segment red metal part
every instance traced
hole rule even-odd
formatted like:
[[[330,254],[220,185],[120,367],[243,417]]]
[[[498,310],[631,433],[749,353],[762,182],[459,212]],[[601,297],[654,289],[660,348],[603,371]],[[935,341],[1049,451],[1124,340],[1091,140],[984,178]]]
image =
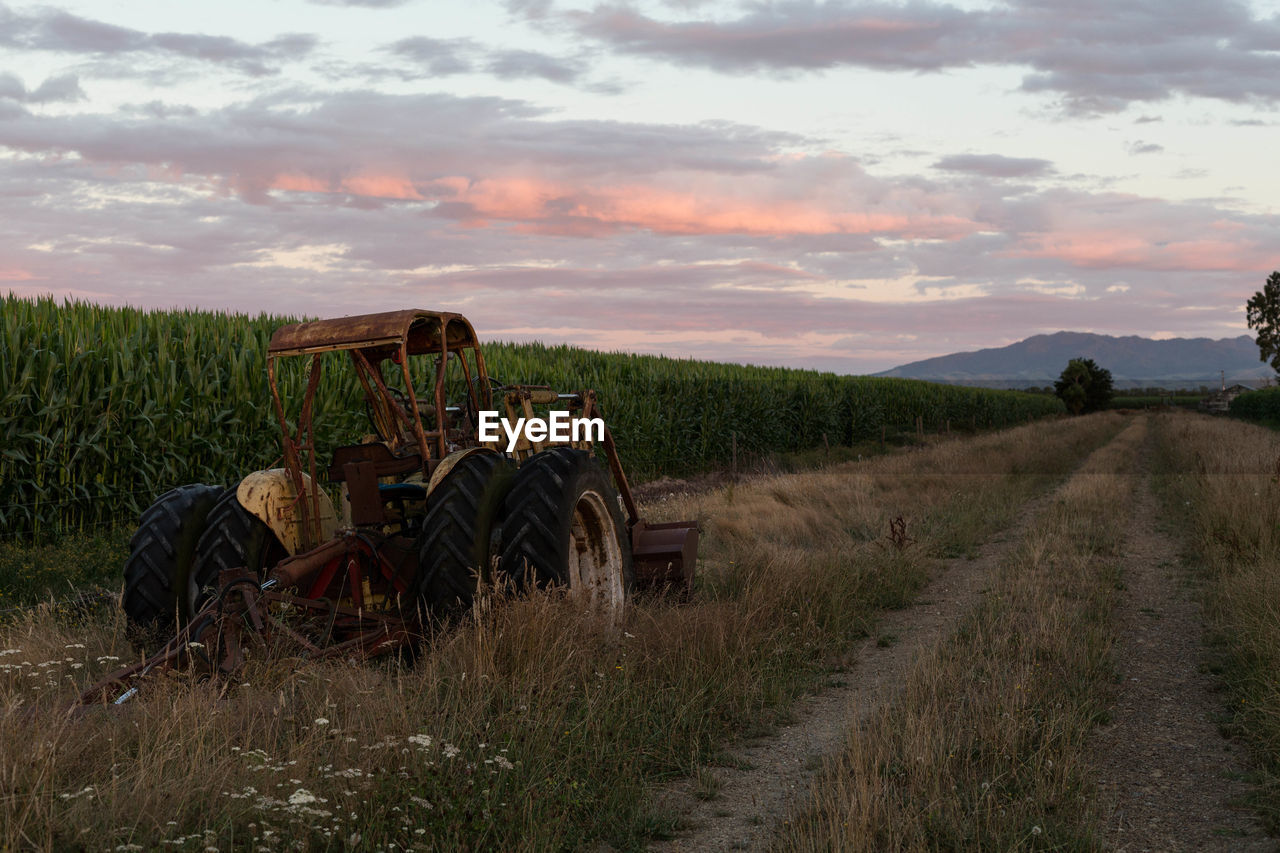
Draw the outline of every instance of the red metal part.
[[[222,573],[217,594],[164,648],[148,659],[121,669],[82,692],[75,705],[120,704],[135,694],[146,677],[182,668],[207,677],[228,677],[239,671],[245,663],[247,649],[263,655],[283,644],[293,644],[308,659],[325,659],[339,656],[369,658],[410,645],[420,633],[416,626],[416,614],[370,610],[357,598],[354,606],[338,604],[332,600],[302,597],[270,589],[276,582],[274,578],[260,585],[257,577],[245,570],[231,570]],[[353,583],[361,586],[358,567],[352,573]],[[356,556],[347,558],[358,564]]]

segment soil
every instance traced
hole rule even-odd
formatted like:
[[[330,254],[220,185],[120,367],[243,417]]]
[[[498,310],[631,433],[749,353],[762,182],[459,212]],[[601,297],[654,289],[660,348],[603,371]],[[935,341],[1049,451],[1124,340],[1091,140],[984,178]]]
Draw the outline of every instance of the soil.
[[[1181,850],[1270,851],[1278,849],[1243,802],[1251,787],[1242,779],[1247,769],[1246,748],[1221,735],[1217,721],[1224,713],[1222,693],[1215,693],[1215,679],[1205,671],[1204,626],[1197,595],[1180,560],[1177,531],[1160,529],[1158,504],[1145,475],[1137,484],[1125,549],[1123,579],[1125,587],[1117,609],[1118,640],[1112,657],[1118,664],[1118,692],[1111,722],[1095,731],[1091,752],[1108,810],[1104,842],[1116,851],[1177,851]]]
[[[874,633],[858,645],[847,683],[802,700],[795,710],[796,722],[762,739],[731,748],[728,766],[708,768],[720,785],[711,799],[699,799],[697,780],[681,780],[659,793],[659,807],[675,811],[686,828],[677,838],[653,844],[650,849],[660,851],[756,850],[771,842],[778,821],[807,789],[824,758],[841,749],[851,727],[896,694],[917,654],[953,631],[959,620],[980,602],[989,578],[1009,550],[1019,541],[1019,533],[1052,496],[1046,495],[1026,503],[1009,529],[980,547],[976,557],[946,560],[910,607],[884,614]]]

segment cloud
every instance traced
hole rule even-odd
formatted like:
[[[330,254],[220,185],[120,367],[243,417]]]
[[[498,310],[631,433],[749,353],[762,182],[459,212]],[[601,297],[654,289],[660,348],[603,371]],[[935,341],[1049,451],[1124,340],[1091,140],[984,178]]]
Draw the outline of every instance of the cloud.
[[[411,0],[308,0],[308,2],[318,5],[341,7],[346,7],[380,9],[396,8],[404,5]]]
[[[579,58],[559,57],[533,50],[491,48],[468,38],[440,39],[424,36],[413,36],[393,42],[385,48],[388,52],[411,63],[411,68],[393,71],[406,80],[470,73],[485,73],[504,80],[538,78],[564,85],[573,85],[583,82],[590,72],[588,65]],[[606,84],[593,84],[591,88],[602,88],[606,91],[616,91],[617,87]]]
[[[572,84],[582,76],[585,70],[584,66],[576,62],[535,51],[511,49],[492,51],[485,65],[485,71],[501,79],[515,79],[535,77],[562,84]]]
[[[439,39],[423,36],[412,36],[386,46],[389,52],[412,62],[422,70],[433,76],[442,76],[471,72],[475,65],[475,56],[484,50],[472,39]]]
[[[253,76],[262,76],[277,73],[279,64],[306,58],[318,44],[314,35],[288,34],[260,44],[251,44],[228,37],[181,33],[148,33],[79,16],[53,8],[41,7],[34,12],[20,13],[0,3],[0,45],[18,49],[89,55],[100,57],[141,54],[164,55],[219,64]]]
[[[77,74],[67,74],[50,77],[34,90],[28,90],[20,79],[12,73],[0,72],[0,98],[31,104],[42,104],[58,102],[73,102],[82,100],[86,97],[79,84]]]
[[[1078,113],[1114,112],[1134,102],[1160,101],[1181,94],[1236,102],[1280,100],[1280,18],[1258,18],[1242,0],[1208,3],[1191,0],[1085,0],[1079,3],[1015,0],[986,9],[970,10],[929,0],[902,5],[852,0],[786,0],[777,3],[749,5],[737,19],[660,20],[619,4],[600,5],[588,12],[565,12],[564,19],[582,35],[610,44],[613,49],[687,66],[700,66],[726,73],[789,73],[847,67],[892,71],[931,72],[981,66],[1028,68],[1021,89],[1058,95],[1068,111]]]
[[[1022,178],[1043,176],[1053,172],[1051,161],[1035,158],[1013,158],[1000,155],[989,155],[954,155],[943,158],[933,164],[934,168],[946,171],[965,172],[988,177],[1011,178]]]
[[[1127,150],[1132,155],[1138,155],[1164,152],[1164,147],[1159,144],[1146,142],[1139,140],[1129,144]]]
[[[742,125],[566,120],[522,101],[495,98],[294,90],[209,110],[146,104],[108,113],[44,114],[13,99],[0,99],[0,144],[12,152],[0,165],[0,271],[19,292],[103,293],[122,303],[335,315],[416,305],[462,311],[489,337],[533,337],[606,347],[863,371],[1064,327],[1112,331],[1239,332],[1242,305],[1280,255],[1280,216],[1063,187],[1019,188],[971,177],[1003,170],[1037,175],[1051,166],[1022,158],[956,154],[931,178],[876,175],[847,154],[810,154],[812,140]],[[917,349],[889,343],[905,332],[918,336]]]

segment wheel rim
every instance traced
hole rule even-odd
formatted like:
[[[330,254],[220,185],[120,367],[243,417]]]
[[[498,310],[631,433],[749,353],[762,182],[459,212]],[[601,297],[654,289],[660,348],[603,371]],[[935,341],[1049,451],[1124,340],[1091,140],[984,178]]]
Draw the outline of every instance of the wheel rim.
[[[596,491],[588,490],[581,495],[575,504],[568,545],[568,573],[569,595],[580,598],[590,606],[608,610],[618,610],[624,602],[623,557],[613,517],[604,498]]]

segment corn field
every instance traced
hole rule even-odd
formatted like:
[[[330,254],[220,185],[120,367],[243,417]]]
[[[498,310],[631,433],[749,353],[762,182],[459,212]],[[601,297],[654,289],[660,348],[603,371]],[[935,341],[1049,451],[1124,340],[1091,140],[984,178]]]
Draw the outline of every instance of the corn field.
[[[280,445],[266,381],[265,351],[273,329],[295,318],[103,307],[87,303],[22,299],[11,294],[0,301],[0,534],[6,537],[38,537],[131,521],[163,491],[188,482],[231,484],[250,471],[278,464]],[[560,390],[595,388],[630,475],[638,480],[726,465],[734,451],[743,456],[851,443],[915,428],[919,417],[925,429],[995,427],[1064,411],[1057,398],[919,382],[589,351],[566,346],[497,343],[484,347],[490,373],[503,381],[550,385]],[[360,388],[346,359],[328,359],[315,413],[320,450],[358,440],[368,429]],[[301,398],[302,373],[293,370],[280,379],[285,400]]]

